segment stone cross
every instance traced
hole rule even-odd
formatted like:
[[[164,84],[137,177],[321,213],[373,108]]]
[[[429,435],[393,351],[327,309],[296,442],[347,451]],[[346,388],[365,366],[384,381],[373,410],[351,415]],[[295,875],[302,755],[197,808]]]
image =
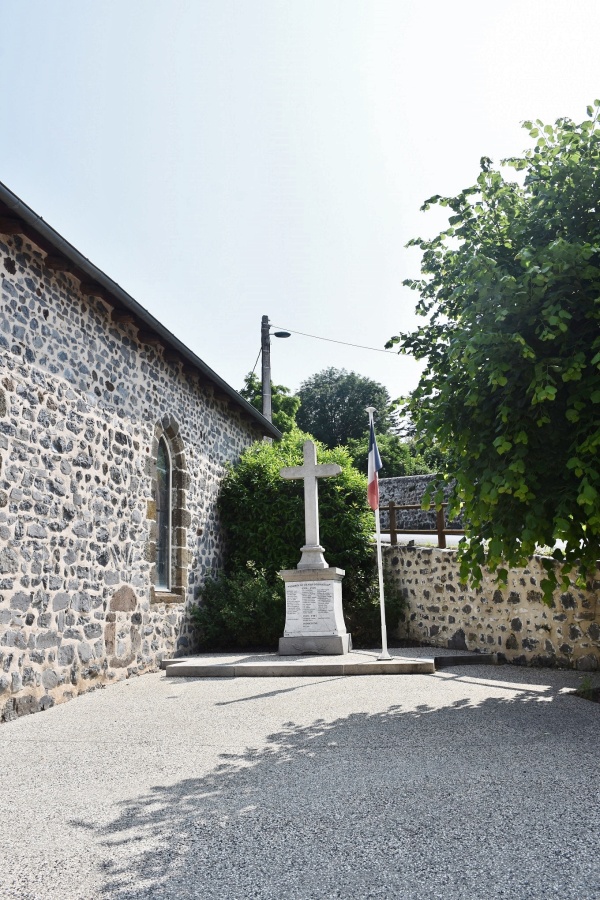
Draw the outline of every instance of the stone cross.
[[[287,467],[280,470],[280,476],[285,479],[304,479],[305,529],[305,545],[301,548],[302,556],[296,568],[301,569],[329,568],[323,556],[324,548],[319,544],[318,478],[338,475],[343,471],[339,464],[317,464],[316,445],[310,440],[303,444],[303,456],[304,462],[302,466]]]

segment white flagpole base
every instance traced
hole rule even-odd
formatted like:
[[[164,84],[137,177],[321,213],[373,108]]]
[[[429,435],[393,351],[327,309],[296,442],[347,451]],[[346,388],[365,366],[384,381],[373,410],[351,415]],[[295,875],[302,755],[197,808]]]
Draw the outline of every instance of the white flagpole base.
[[[383,653],[377,657],[377,661],[393,661],[393,657],[388,653]]]
[[[382,560],[379,509],[375,510],[376,538],[376,543],[380,599],[381,628],[382,640],[382,651],[377,661],[388,661],[392,660],[387,648],[387,631],[386,624]]]

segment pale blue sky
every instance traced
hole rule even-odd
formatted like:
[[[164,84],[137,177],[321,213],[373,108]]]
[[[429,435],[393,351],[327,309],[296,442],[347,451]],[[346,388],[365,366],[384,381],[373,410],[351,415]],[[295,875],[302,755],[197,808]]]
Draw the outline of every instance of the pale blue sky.
[[[434,193],[454,192],[474,181],[482,154],[496,159],[521,152],[529,140],[518,124],[525,118],[585,117],[585,106],[600,94],[600,4],[595,0],[509,0],[499,3],[386,0],[0,0],[1,126],[0,179],[238,389],[259,351],[261,314],[280,326],[380,348],[393,333],[411,326],[416,297],[400,283],[418,272],[418,252],[402,248],[409,238],[439,229],[441,219],[418,212],[422,201]],[[414,387],[419,371],[412,360],[295,337],[272,343],[273,380],[292,386],[329,365],[348,368],[381,381],[394,397]]]

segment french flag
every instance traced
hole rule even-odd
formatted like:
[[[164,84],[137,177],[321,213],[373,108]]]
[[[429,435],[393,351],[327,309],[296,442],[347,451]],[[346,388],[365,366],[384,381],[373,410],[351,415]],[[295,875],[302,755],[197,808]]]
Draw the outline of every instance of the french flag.
[[[382,464],[376,441],[373,420],[370,424],[368,460],[368,483],[367,496],[370,507],[374,511],[378,510],[379,506],[379,486],[378,471],[382,468]]]

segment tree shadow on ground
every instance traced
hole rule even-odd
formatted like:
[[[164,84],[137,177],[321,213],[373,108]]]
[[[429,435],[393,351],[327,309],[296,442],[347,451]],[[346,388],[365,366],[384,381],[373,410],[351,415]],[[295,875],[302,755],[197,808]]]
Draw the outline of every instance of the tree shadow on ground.
[[[515,687],[510,695],[474,702],[465,685],[465,696],[442,707],[396,705],[376,714],[358,713],[331,721],[317,719],[307,726],[289,722],[267,737],[260,748],[221,754],[219,764],[204,776],[161,786],[121,804],[117,817],[107,826],[99,828],[91,821],[73,823],[97,833],[106,860],[102,896],[124,900],[148,898],[360,898],[398,897],[415,898],[575,898],[600,896],[600,874],[594,829],[598,821],[596,734],[589,734],[592,706],[560,695],[553,689]]]

